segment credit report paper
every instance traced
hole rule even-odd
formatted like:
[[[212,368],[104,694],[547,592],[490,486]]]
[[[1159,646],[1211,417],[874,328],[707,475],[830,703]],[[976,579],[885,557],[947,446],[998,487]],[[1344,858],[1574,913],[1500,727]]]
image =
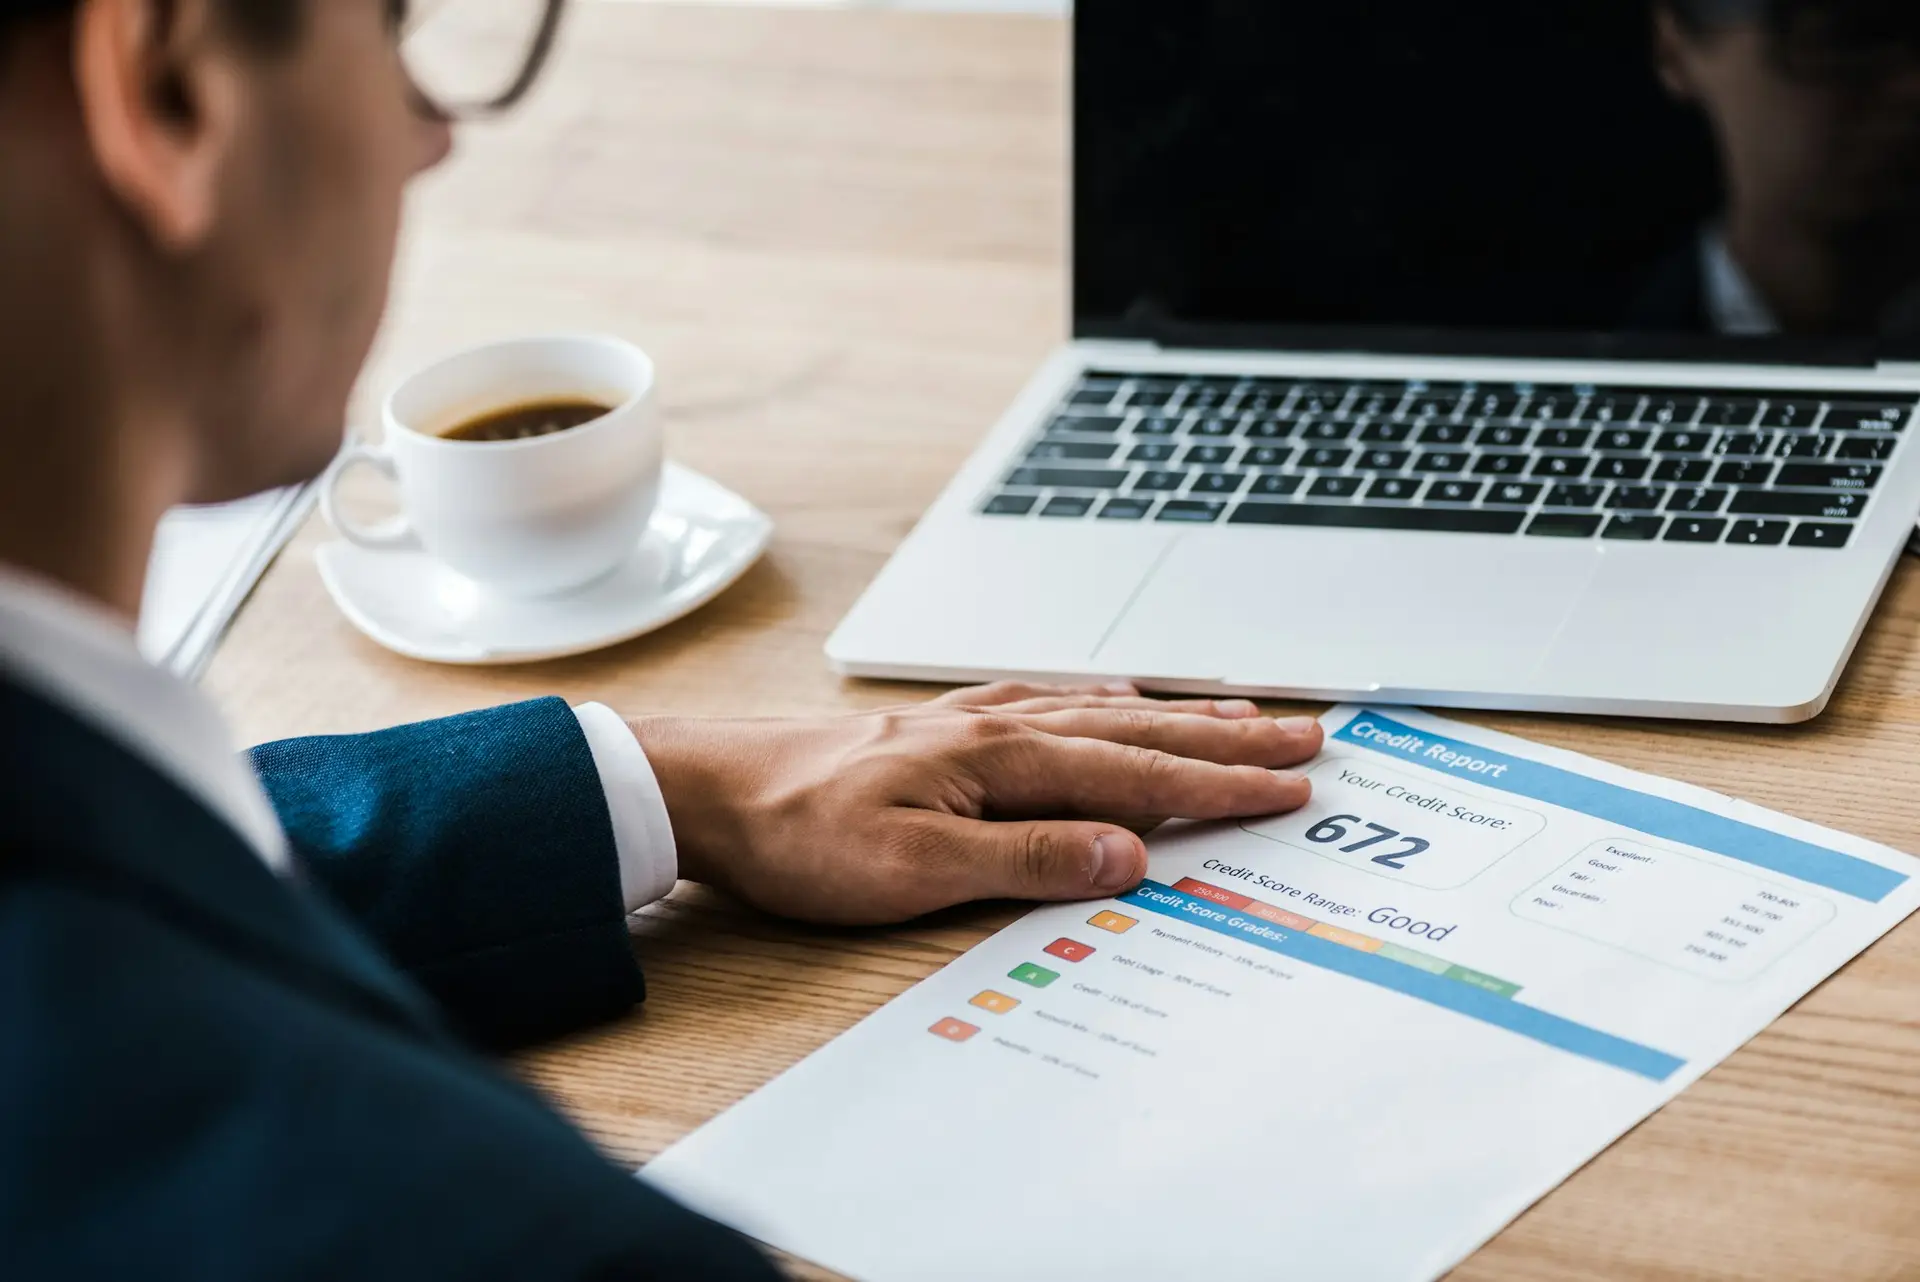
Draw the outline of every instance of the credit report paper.
[[[869,1282],[939,1279],[1430,1279],[1446,1271],[1601,1150],[1737,1048],[1920,904],[1920,860],[1696,788],[1411,711],[1345,707],[1329,713],[1310,806],[1290,816],[1169,832],[1152,840],[1149,881],[1112,901],[1042,908],[990,938],[665,1153],[644,1174],[700,1210],[763,1241]]]

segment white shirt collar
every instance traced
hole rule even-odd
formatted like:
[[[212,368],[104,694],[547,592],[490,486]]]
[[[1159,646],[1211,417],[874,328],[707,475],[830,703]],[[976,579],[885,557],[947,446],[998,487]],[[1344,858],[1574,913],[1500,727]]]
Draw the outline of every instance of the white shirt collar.
[[[65,708],[172,778],[239,833],[271,867],[284,872],[289,860],[285,835],[255,776],[237,754],[218,712],[198,690],[141,658],[131,632],[108,611],[57,585],[0,564],[0,672]]]
[[[1732,256],[1723,231],[1716,227],[1705,230],[1700,240],[1706,311],[1716,333],[1733,336],[1772,336],[1780,330],[1777,319],[1748,276]]]

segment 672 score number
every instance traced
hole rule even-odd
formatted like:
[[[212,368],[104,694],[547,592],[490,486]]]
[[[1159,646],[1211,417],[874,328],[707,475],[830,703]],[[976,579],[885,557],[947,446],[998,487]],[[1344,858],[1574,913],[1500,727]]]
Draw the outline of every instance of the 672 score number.
[[[1369,862],[1398,870],[1405,870],[1404,860],[1425,852],[1432,845],[1428,840],[1404,834],[1398,830],[1365,820],[1358,815],[1340,814],[1321,820],[1305,831],[1305,839],[1319,844],[1335,846],[1341,853],[1357,853],[1389,843],[1398,842],[1399,846],[1372,855]],[[1361,835],[1347,845],[1348,839],[1363,833],[1372,835]]]

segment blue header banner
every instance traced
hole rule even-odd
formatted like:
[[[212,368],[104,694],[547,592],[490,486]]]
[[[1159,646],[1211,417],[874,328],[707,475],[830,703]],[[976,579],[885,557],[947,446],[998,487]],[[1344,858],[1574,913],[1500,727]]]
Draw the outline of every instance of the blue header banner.
[[[1690,806],[1405,725],[1368,708],[1333,735],[1333,739],[1419,764],[1433,771],[1612,822],[1648,836],[1662,837],[1872,902],[1879,902],[1908,880],[1905,875],[1864,860]]]

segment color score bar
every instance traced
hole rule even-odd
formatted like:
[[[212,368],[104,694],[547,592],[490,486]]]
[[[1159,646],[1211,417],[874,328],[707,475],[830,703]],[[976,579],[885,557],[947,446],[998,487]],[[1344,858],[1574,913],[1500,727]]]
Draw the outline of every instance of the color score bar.
[[[1617,824],[1643,835],[1666,838],[1876,903],[1904,884],[1908,877],[1878,864],[1676,802],[1533,761],[1511,757],[1480,746],[1409,726],[1368,708],[1332,735],[1333,740],[1363,747],[1386,756],[1415,762],[1441,775],[1469,779],[1477,785],[1540,801]]]
[[[1229,907],[1218,901],[1148,880],[1117,901],[1387,989],[1509,1031],[1536,1042],[1656,1081],[1664,1080],[1685,1065],[1684,1059],[1568,1020],[1469,982],[1372,951],[1275,921],[1272,917]]]
[[[1521,990],[1519,985],[1354,931],[1310,918],[1192,878],[1184,878],[1174,884],[1174,891],[1204,899],[1298,932],[1404,964],[1505,997],[1512,997]]]

